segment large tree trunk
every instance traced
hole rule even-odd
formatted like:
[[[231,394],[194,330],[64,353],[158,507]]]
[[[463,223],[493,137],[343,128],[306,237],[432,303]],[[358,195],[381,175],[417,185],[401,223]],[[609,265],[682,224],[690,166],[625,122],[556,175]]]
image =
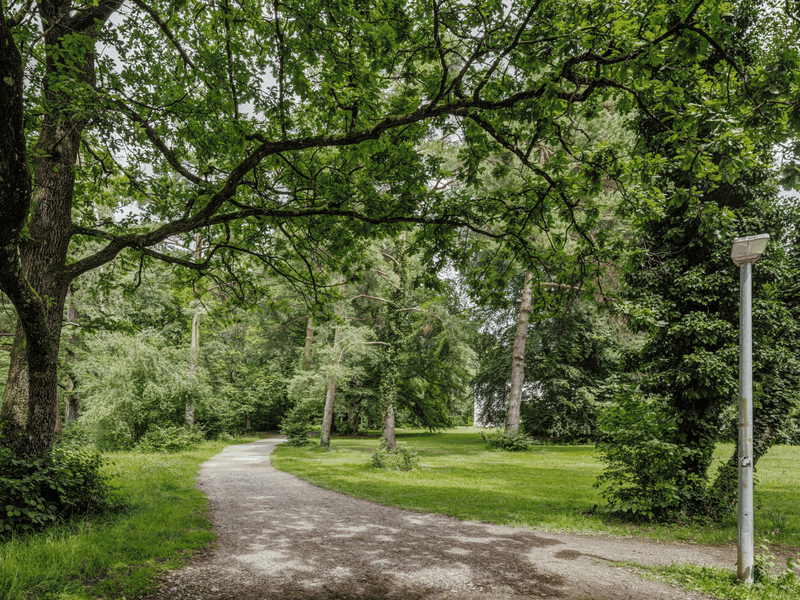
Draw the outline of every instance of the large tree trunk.
[[[56,121],[51,115],[46,115],[33,161],[36,166],[30,202],[36,207],[29,223],[29,235],[19,241],[19,263],[11,266],[11,271],[19,270],[16,277],[5,272],[3,290],[9,297],[30,295],[28,308],[23,308],[15,301],[19,319],[10,358],[9,374],[0,418],[8,428],[6,443],[20,453],[39,454],[51,445],[58,402],[56,367],[65,300],[69,282],[59,276],[65,262],[71,233],[71,214],[75,164],[84,123]],[[17,262],[11,256],[5,264]],[[36,396],[37,402],[28,401]]]
[[[333,350],[334,361],[333,364],[333,370],[329,379],[325,405],[324,409],[320,444],[324,447],[328,447],[330,443],[330,433],[333,416],[333,411],[337,381],[337,371],[341,361],[341,341],[342,325],[338,325],[335,329],[334,337]],[[346,292],[346,280],[344,277],[340,280],[339,291],[342,298]],[[343,304],[345,299],[341,299],[339,312],[342,319],[344,315]]]
[[[525,352],[526,343],[528,336],[529,317],[532,309],[532,282],[533,276],[532,272],[526,270],[521,303],[513,347],[511,381],[506,430],[514,433],[518,432],[520,425],[520,410],[524,380]]]
[[[22,59],[4,19],[0,19],[0,76],[6,84],[0,86],[0,211],[4,216],[0,229],[0,288],[14,303],[19,322],[12,349],[10,367],[0,419],[8,427],[4,443],[20,454],[39,455],[52,444],[58,404],[57,363],[65,297],[70,281],[63,275],[68,247],[73,230],[71,216],[76,161],[88,115],[79,109],[83,102],[73,105],[60,86],[65,77],[72,77],[89,87],[95,86],[94,59],[91,40],[96,38],[99,27],[118,7],[121,1],[112,0],[97,8],[91,19],[70,16],[74,11],[71,0],[42,0],[38,6],[47,53],[43,78],[45,108],[32,161],[36,168],[31,189],[23,119],[23,84]],[[75,40],[76,36],[90,39],[85,46]]]

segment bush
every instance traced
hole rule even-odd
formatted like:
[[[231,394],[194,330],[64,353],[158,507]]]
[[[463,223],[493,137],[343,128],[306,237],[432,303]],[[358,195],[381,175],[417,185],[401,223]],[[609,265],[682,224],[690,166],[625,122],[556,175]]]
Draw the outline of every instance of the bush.
[[[135,446],[136,451],[149,453],[164,452],[178,452],[198,445],[205,440],[205,436],[202,430],[197,427],[187,431],[184,427],[172,426],[160,427],[158,426],[151,426],[145,435],[141,437],[139,443]]]
[[[508,451],[524,451],[536,443],[533,439],[520,431],[514,432],[510,432],[500,429],[489,432],[482,431],[480,434],[481,438],[488,443],[492,447]]]
[[[392,470],[409,471],[418,468],[419,461],[417,452],[401,444],[397,444],[396,449],[392,450],[385,448],[381,448],[372,453],[370,461],[370,465],[375,468]]]
[[[608,407],[601,415],[598,421],[607,441],[597,443],[600,459],[607,464],[595,485],[612,508],[640,518],[660,520],[671,520],[684,515],[698,487],[705,487],[698,477],[688,477],[690,487],[679,484],[687,480],[686,470],[682,467],[699,451],[682,445],[681,419],[658,398],[628,392],[619,396],[618,402]]]
[[[281,433],[287,436],[287,444],[291,446],[301,446],[306,445],[309,441],[307,434],[309,427],[308,423],[296,421],[286,421],[286,419],[281,427]]]
[[[84,514],[101,512],[115,506],[110,485],[101,471],[103,461],[99,453],[83,448],[55,448],[39,457],[15,457],[9,449],[0,448],[0,534],[37,529],[53,523],[56,519],[76,514]]]

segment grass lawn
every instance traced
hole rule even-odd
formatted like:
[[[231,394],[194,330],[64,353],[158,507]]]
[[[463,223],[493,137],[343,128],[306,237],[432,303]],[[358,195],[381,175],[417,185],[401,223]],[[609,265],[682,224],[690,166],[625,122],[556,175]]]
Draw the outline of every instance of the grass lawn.
[[[127,508],[124,512],[97,518],[75,519],[36,534],[7,538],[0,541],[0,600],[42,599],[55,600],[83,600],[103,597],[118,599],[135,597],[148,589],[157,574],[176,567],[197,548],[208,545],[214,538],[205,514],[206,498],[195,486],[195,477],[201,463],[218,453],[232,442],[208,442],[195,449],[171,454],[111,453],[105,457],[110,462],[105,467]],[[241,443],[257,439],[237,439]]]
[[[537,446],[525,452],[513,453],[490,449],[479,437],[479,429],[464,427],[437,434],[407,430],[398,431],[398,440],[419,452],[420,470],[396,473],[368,467],[370,452],[379,445],[379,437],[363,439],[333,438],[330,450],[326,451],[315,445],[298,448],[280,444],[272,456],[272,465],[316,485],[383,504],[453,516],[463,519],[529,527],[543,530],[645,536],[661,540],[686,541],[704,544],[734,543],[736,539],[736,514],[721,525],[642,525],[627,523],[608,513],[603,500],[593,485],[602,468],[593,446]],[[775,447],[758,464],[757,473],[755,526],[757,539],[766,538],[777,544],[800,549],[800,447]],[[715,456],[719,461],[727,458],[733,450],[732,445],[720,445]]]

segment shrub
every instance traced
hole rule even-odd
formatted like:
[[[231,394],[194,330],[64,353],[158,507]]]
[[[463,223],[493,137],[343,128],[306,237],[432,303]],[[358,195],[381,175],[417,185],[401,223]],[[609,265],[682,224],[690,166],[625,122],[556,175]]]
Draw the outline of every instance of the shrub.
[[[135,448],[137,451],[150,453],[161,452],[176,452],[196,446],[205,440],[205,436],[202,430],[197,427],[187,431],[184,427],[173,426],[151,426],[145,435],[141,437],[139,442]]]
[[[68,448],[56,448],[38,457],[15,457],[9,449],[0,448],[0,534],[41,528],[52,523],[58,518],[74,515],[101,512],[115,506],[111,488],[101,470],[103,460],[99,453],[78,447]]]
[[[418,468],[419,461],[417,452],[401,444],[397,444],[396,449],[392,450],[385,448],[381,448],[372,453],[370,461],[370,465],[375,468],[392,470],[409,471]]]
[[[301,446],[306,445],[309,441],[307,434],[309,428],[308,423],[305,422],[285,420],[281,427],[281,433],[287,436],[287,444],[291,446]]]
[[[603,441],[597,443],[600,459],[607,464],[595,485],[612,508],[641,518],[661,520],[671,520],[684,515],[695,493],[693,487],[704,487],[700,478],[687,475],[684,465],[693,458],[697,450],[682,445],[681,419],[658,398],[630,392],[619,395],[618,402],[607,407],[598,420],[605,437]],[[688,487],[679,484],[688,480],[692,484]]]
[[[482,431],[480,434],[481,438],[488,443],[492,447],[508,451],[524,451],[536,443],[533,439],[520,431],[514,432],[510,432],[500,429],[489,432]]]

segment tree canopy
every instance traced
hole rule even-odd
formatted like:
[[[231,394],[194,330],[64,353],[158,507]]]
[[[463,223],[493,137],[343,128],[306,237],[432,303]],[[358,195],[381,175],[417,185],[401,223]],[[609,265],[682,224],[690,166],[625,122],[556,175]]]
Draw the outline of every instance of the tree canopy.
[[[66,292],[75,278],[119,258],[141,264],[157,259],[205,273],[232,270],[238,254],[255,256],[273,271],[301,283],[315,282],[310,248],[325,247],[324,259],[346,273],[365,240],[421,226],[428,259],[442,259],[461,229],[496,239],[531,263],[539,250],[530,241],[533,233],[543,234],[554,253],[571,241],[581,244],[579,272],[591,275],[611,250],[595,199],[605,180],[615,182],[633,213],[658,211],[669,205],[703,205],[703,233],[716,233],[733,217],[726,207],[705,201],[719,182],[731,182],[760,159],[754,139],[786,140],[799,123],[797,48],[762,27],[771,44],[769,60],[742,60],[740,33],[761,5],[718,1],[628,2],[542,0],[453,2],[264,2],[245,0],[216,4],[102,0],[5,0],[0,6],[0,285],[19,317],[2,414],[14,446],[34,455],[49,445],[55,417],[56,366]],[[637,153],[601,138],[586,143],[585,127],[608,102],[619,112],[649,115],[653,135],[670,141],[667,152]],[[200,230],[207,250],[200,259],[166,250],[164,243]],[[514,156],[526,173],[512,190],[484,186],[486,177],[502,177],[509,166],[500,156]],[[457,140],[457,163],[450,167],[423,147],[430,140]],[[668,166],[688,174],[666,190],[651,175]],[[779,27],[797,27],[793,20],[775,17]],[[552,230],[553,218],[569,225]],[[548,161],[532,160],[542,150]]]

